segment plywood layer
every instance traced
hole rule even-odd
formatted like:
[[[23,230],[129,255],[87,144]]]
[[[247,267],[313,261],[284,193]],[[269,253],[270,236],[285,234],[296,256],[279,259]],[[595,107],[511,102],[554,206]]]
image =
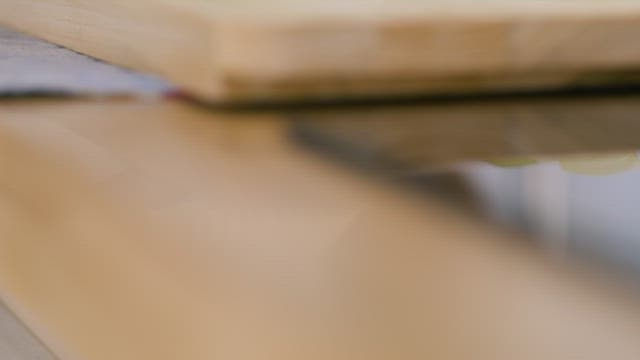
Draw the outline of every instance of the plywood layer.
[[[590,81],[605,82],[629,81],[629,73],[636,70],[640,61],[640,48],[636,40],[640,35],[640,3],[633,1],[471,1],[387,1],[383,0],[309,1],[138,0],[1,0],[0,5],[0,22],[94,56],[133,68],[163,75],[199,97],[213,101],[258,101],[401,94],[432,93],[570,86]]]

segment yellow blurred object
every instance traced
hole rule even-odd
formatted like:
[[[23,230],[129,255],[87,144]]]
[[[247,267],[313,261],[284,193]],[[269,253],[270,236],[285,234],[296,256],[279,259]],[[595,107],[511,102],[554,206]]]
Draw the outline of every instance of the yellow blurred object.
[[[532,165],[537,164],[538,160],[533,159],[529,158],[504,158],[506,159],[491,160],[490,163],[497,166],[509,168],[510,167],[520,167]]]
[[[559,162],[565,171],[578,174],[591,175],[609,175],[624,172],[635,168],[640,165],[640,160],[636,152],[629,152],[627,153],[617,153],[601,155],[574,155],[561,158]]]

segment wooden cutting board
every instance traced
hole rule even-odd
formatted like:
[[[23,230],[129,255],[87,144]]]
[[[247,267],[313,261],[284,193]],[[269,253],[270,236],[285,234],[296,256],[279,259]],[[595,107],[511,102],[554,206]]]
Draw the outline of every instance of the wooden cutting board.
[[[26,101],[3,102],[0,108],[0,296],[62,360],[426,360],[568,360],[640,360],[640,303],[620,289],[621,284],[580,267],[572,272],[555,262],[544,260],[517,238],[480,224],[429,197],[418,198],[298,147],[290,135],[290,120],[318,116],[304,113],[215,112],[174,102],[78,101]],[[525,128],[543,130],[550,119],[532,112],[524,124],[521,117],[490,120],[494,132],[502,134]],[[584,133],[571,126],[560,129],[556,138],[569,144],[584,141]],[[418,112],[385,111],[383,116],[403,122]],[[601,119],[585,117],[582,130],[599,132]],[[451,118],[428,118],[434,132]],[[617,119],[626,107],[612,107],[612,117]],[[489,137],[487,147],[501,146]],[[457,136],[445,128],[444,137]]]
[[[305,99],[328,99],[382,95],[561,87],[595,83],[630,81],[640,62],[640,1],[564,0],[555,1],[433,0],[328,0],[322,1],[266,0],[1,0],[0,5],[0,22],[90,55],[133,68],[163,75],[199,97],[211,101],[259,101]]]

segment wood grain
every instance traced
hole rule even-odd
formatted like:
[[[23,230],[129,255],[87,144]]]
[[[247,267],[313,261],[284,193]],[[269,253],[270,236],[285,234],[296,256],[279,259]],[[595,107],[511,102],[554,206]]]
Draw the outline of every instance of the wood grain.
[[[373,1],[272,1],[143,0],[134,2],[121,0],[3,0],[0,4],[0,22],[93,56],[137,69],[161,74],[203,99],[225,102],[313,99],[429,93],[442,93],[572,86],[599,73],[598,83],[636,81],[640,52],[636,40],[640,34],[640,4],[632,1],[567,0],[563,1]]]
[[[593,279],[587,271],[576,273],[540,257],[508,236],[462,217],[437,203],[371,180],[296,146],[289,136],[289,113],[218,112],[174,103],[16,101],[0,106],[0,292],[4,300],[64,360],[346,359],[445,359],[449,360],[636,359],[640,356],[638,299]]]

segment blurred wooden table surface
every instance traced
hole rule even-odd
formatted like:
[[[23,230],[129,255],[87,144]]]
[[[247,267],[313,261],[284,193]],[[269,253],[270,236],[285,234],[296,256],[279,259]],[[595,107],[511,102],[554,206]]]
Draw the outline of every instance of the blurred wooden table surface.
[[[174,101],[76,100],[15,100],[0,103],[0,294],[13,310],[62,360],[347,359],[444,359],[448,360],[639,359],[640,307],[634,297],[544,259],[506,235],[462,216],[441,204],[375,180],[298,146],[290,137],[288,113],[216,111]]]

